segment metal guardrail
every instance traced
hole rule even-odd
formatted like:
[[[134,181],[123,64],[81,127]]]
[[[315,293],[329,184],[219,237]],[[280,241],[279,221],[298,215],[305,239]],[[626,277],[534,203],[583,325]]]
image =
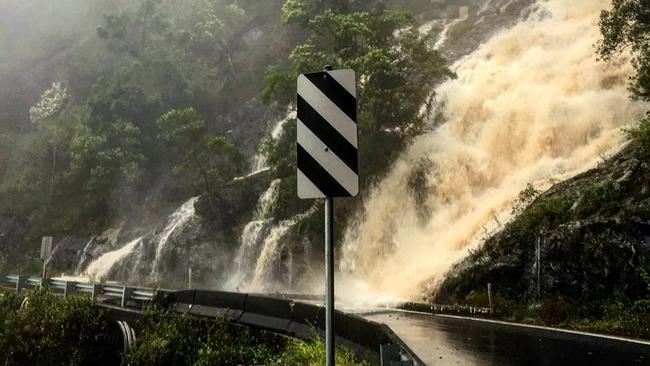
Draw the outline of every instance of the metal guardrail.
[[[48,288],[65,297],[77,294],[87,294],[94,301],[101,297],[109,299],[119,299],[120,303],[120,307],[126,307],[131,302],[152,302],[158,291],[154,289],[127,286],[112,284],[99,284],[53,279],[46,279],[38,277],[30,277],[15,275],[0,275],[0,287],[11,288],[18,292],[24,289],[30,290],[44,288]]]
[[[398,306],[397,309],[411,311],[423,312],[427,313],[438,314],[467,315],[483,315],[487,316],[491,314],[491,311],[489,307],[479,307],[464,305],[429,304],[412,302],[406,302]]]

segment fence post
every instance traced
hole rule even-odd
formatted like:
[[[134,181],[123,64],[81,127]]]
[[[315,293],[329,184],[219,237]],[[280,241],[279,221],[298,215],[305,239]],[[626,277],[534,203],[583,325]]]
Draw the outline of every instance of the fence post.
[[[394,344],[387,344],[385,345],[380,345],[380,358],[381,366],[391,366],[393,361],[399,360],[399,347]]]
[[[489,303],[490,315],[492,315],[494,314],[493,309],[492,299],[491,290],[491,283],[488,283],[487,285],[488,297]]]
[[[64,298],[67,298],[68,296],[73,294],[75,288],[76,282],[71,281],[67,281],[65,282],[64,293]]]
[[[122,296],[121,303],[121,307],[125,308],[132,294],[134,289],[130,287],[123,286]]]
[[[16,284],[16,292],[19,292],[25,287],[26,277],[22,276],[18,276]]]
[[[99,284],[92,284],[92,286],[91,301],[94,302],[95,301],[98,295],[102,293],[102,286]]]

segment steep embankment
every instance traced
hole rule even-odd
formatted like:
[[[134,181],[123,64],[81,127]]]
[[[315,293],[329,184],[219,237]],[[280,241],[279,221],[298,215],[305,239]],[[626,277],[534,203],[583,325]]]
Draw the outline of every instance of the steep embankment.
[[[601,163],[595,168],[554,186],[536,198],[497,234],[489,238],[482,247],[461,262],[455,265],[438,291],[433,294],[434,300],[440,302],[464,302],[471,290],[484,291],[486,284],[491,283],[496,293],[501,296],[522,301],[536,300],[538,287],[537,244],[540,248],[539,285],[542,299],[560,297],[584,303],[605,300],[610,301],[623,298],[640,298],[647,295],[648,285],[642,276],[650,270],[650,160],[642,151],[641,142],[633,142],[613,157]],[[535,193],[529,189],[522,196],[522,204]]]

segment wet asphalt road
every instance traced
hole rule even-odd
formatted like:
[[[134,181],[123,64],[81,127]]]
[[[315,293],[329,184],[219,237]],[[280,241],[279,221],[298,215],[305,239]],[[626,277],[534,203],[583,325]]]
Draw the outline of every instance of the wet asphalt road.
[[[370,320],[386,323],[406,342],[419,357],[429,365],[494,365],[501,366],[522,365],[531,366],[542,365],[546,366],[577,365],[650,365],[650,344],[623,341],[609,338],[595,337],[540,329],[477,321],[466,319],[396,311],[362,316]]]

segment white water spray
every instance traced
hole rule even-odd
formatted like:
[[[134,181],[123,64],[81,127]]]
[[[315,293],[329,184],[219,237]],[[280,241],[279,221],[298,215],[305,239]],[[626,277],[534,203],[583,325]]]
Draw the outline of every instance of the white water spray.
[[[160,268],[164,250],[167,245],[172,234],[178,230],[182,229],[189,221],[194,216],[195,212],[194,205],[198,198],[199,197],[193,197],[187,201],[173,213],[169,217],[166,226],[161,234],[157,244],[155,256],[152,267],[152,271],[150,277],[152,281],[158,280],[160,276]]]
[[[247,288],[248,291],[263,291],[273,286],[271,275],[273,265],[277,264],[283,245],[283,239],[295,225],[305,218],[315,213],[316,208],[315,206],[303,213],[281,222],[271,229],[270,234],[265,238],[261,253],[257,259],[253,276],[251,283]]]
[[[274,125],[270,135],[274,139],[278,139],[280,136],[286,123],[291,120],[296,118],[296,112],[293,106],[289,105],[286,116],[282,119],[276,122]],[[252,174],[268,169],[268,160],[266,155],[259,151],[253,158],[252,169]]]
[[[437,91],[446,123],[433,132],[419,137],[394,165],[390,173],[373,191],[366,203],[364,215],[347,231],[341,260],[342,277],[364,279],[359,291],[389,294],[397,297],[416,298],[424,292],[433,291],[453,263],[467,255],[468,249],[481,243],[481,233],[508,219],[508,214],[517,194],[528,182],[544,188],[555,179],[561,180],[593,166],[601,155],[620,146],[622,139],[621,127],[634,121],[644,110],[644,106],[629,100],[625,83],[631,69],[627,58],[623,57],[609,64],[597,62],[593,45],[599,38],[597,23],[599,11],[611,3],[606,0],[550,0],[539,5],[548,16],[534,17],[498,34],[465,59],[456,71],[460,78],[442,85]],[[424,197],[417,202],[409,188],[409,181],[417,165],[431,166],[425,172]],[[421,213],[424,208],[428,215],[423,219]]]
[[[254,269],[254,265],[264,239],[268,236],[271,223],[269,216],[279,194],[281,180],[277,179],[270,183],[269,187],[260,197],[257,204],[257,211],[253,220],[246,225],[242,231],[239,248],[236,255],[234,273],[225,286],[226,289],[234,290],[238,288],[248,281],[252,275]]]
[[[110,271],[118,264],[122,262],[127,256],[134,252],[137,246],[142,244],[142,238],[137,238],[118,249],[104,254],[94,261],[84,270],[82,278],[86,278],[93,281],[105,281],[110,274]]]

